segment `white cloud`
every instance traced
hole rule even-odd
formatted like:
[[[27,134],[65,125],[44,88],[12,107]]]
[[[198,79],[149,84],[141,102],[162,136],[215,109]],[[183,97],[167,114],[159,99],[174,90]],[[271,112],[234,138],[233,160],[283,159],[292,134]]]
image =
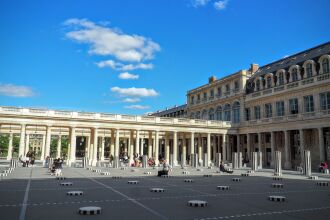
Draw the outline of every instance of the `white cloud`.
[[[111,91],[116,93],[121,96],[132,97],[154,97],[159,95],[154,89],[140,88],[130,87],[132,88],[125,88],[113,87],[112,86]]]
[[[153,59],[155,53],[160,50],[160,46],[156,43],[149,39],[143,36],[125,34],[116,29],[107,27],[103,25],[99,25],[86,19],[78,19],[75,18],[66,20],[63,24],[73,29],[66,33],[66,37],[67,37],[80,43],[88,44],[90,46],[89,53],[99,55],[109,55],[114,57],[118,60],[123,61],[136,62],[140,62],[143,60],[148,60]]]
[[[197,8],[197,7],[204,6],[208,4],[210,0],[192,0],[192,5]]]
[[[142,110],[151,108],[149,106],[135,105],[129,105],[131,106],[126,106],[123,108],[132,109],[137,109]]]
[[[133,74],[131,74],[127,72],[124,72],[119,74],[118,78],[123,79],[138,79],[139,77],[139,75]]]
[[[128,103],[133,103],[141,101],[140,98],[126,98],[122,101]]]
[[[138,69],[151,69],[153,68],[153,64],[149,63],[145,64],[147,63],[130,64],[126,64],[126,65],[122,63],[114,61],[115,60],[104,60],[106,61],[101,61],[95,64],[100,68],[109,67],[115,70],[122,71],[126,71]]]
[[[214,2],[214,8],[217,10],[224,10],[226,7],[228,3],[228,0],[222,0]]]
[[[19,97],[31,97],[36,95],[31,87],[23,86],[19,86],[11,84],[0,84],[0,95],[4,96]]]

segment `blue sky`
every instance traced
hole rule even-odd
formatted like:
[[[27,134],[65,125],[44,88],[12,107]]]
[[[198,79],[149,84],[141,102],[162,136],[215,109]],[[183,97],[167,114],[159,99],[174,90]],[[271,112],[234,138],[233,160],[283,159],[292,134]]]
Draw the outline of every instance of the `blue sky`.
[[[330,1],[326,0],[150,0],[82,0],[32,1],[2,0],[0,6],[0,106],[15,106],[84,111],[107,112],[126,114],[142,114],[171,106],[186,103],[186,91],[207,83],[209,76],[214,75],[219,78],[239,70],[249,68],[250,63],[266,64],[286,56],[315,46],[330,40],[329,15]]]

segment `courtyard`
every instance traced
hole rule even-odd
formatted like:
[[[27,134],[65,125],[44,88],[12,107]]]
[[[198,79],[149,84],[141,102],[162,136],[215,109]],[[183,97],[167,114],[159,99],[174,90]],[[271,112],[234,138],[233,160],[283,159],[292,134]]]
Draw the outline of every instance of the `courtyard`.
[[[59,180],[55,177],[50,175],[47,168],[39,167],[28,168],[18,167],[0,180],[0,211],[2,220],[21,219],[121,219],[237,219],[326,219],[330,216],[330,186],[318,186],[319,182],[329,182],[328,175],[319,175],[318,180],[311,180],[295,171],[283,171],[282,180],[273,180],[273,170],[267,169],[261,170],[246,176],[241,176],[242,173],[247,173],[248,169],[244,168],[238,170],[234,170],[234,174],[228,174],[218,173],[216,168],[208,169],[198,169],[190,167],[183,169],[178,167],[173,169],[169,178],[157,177],[157,169],[147,168],[137,168],[127,167],[126,169],[101,167],[98,171],[111,173],[108,177],[92,169],[64,167],[63,172],[64,180]],[[102,207],[101,215],[79,215],[78,208],[88,206]],[[191,200],[200,200],[208,202],[206,207],[190,207],[187,203]],[[270,201],[268,197],[272,195],[284,196],[285,200],[281,202]],[[66,194],[70,191],[82,191],[84,195],[70,196]],[[162,188],[164,192],[151,192],[151,188]],[[283,188],[272,188],[273,183],[283,184]],[[229,186],[229,190],[219,190],[217,186]],[[61,186],[65,182],[71,182],[72,186]],[[138,181],[138,184],[128,184],[128,181]],[[240,178],[241,181],[234,182],[232,178]],[[184,182],[189,178],[194,182]]]

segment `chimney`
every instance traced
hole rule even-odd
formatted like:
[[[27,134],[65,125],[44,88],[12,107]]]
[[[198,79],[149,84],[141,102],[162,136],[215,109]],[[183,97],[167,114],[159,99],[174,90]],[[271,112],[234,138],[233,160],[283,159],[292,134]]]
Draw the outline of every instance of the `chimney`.
[[[251,64],[250,67],[251,65],[250,70],[253,74],[254,73],[259,69],[259,65],[257,64]]]
[[[216,77],[215,76],[211,76],[210,78],[209,76],[209,84],[215,82],[216,81]]]

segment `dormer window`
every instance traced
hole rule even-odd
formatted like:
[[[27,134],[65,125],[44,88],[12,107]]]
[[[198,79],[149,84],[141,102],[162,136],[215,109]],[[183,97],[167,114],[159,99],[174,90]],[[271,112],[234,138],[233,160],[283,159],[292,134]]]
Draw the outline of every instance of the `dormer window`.
[[[221,87],[218,87],[217,90],[218,96],[221,97],[222,95],[222,91]]]
[[[272,81],[271,77],[267,77],[266,80],[266,84],[267,88],[271,88],[272,84],[271,79]]]
[[[330,72],[329,69],[329,59],[325,58],[324,60],[323,58],[322,65],[323,73],[329,73]]]
[[[313,67],[311,63],[308,63],[306,66],[306,72],[307,78],[309,78],[313,76],[313,72],[312,67]]]
[[[279,85],[283,85],[284,83],[284,76],[283,72],[280,72],[278,78]]]
[[[292,82],[294,82],[298,80],[298,77],[297,68],[293,68],[292,71]]]
[[[256,82],[256,91],[260,91],[260,81],[259,78]]]

